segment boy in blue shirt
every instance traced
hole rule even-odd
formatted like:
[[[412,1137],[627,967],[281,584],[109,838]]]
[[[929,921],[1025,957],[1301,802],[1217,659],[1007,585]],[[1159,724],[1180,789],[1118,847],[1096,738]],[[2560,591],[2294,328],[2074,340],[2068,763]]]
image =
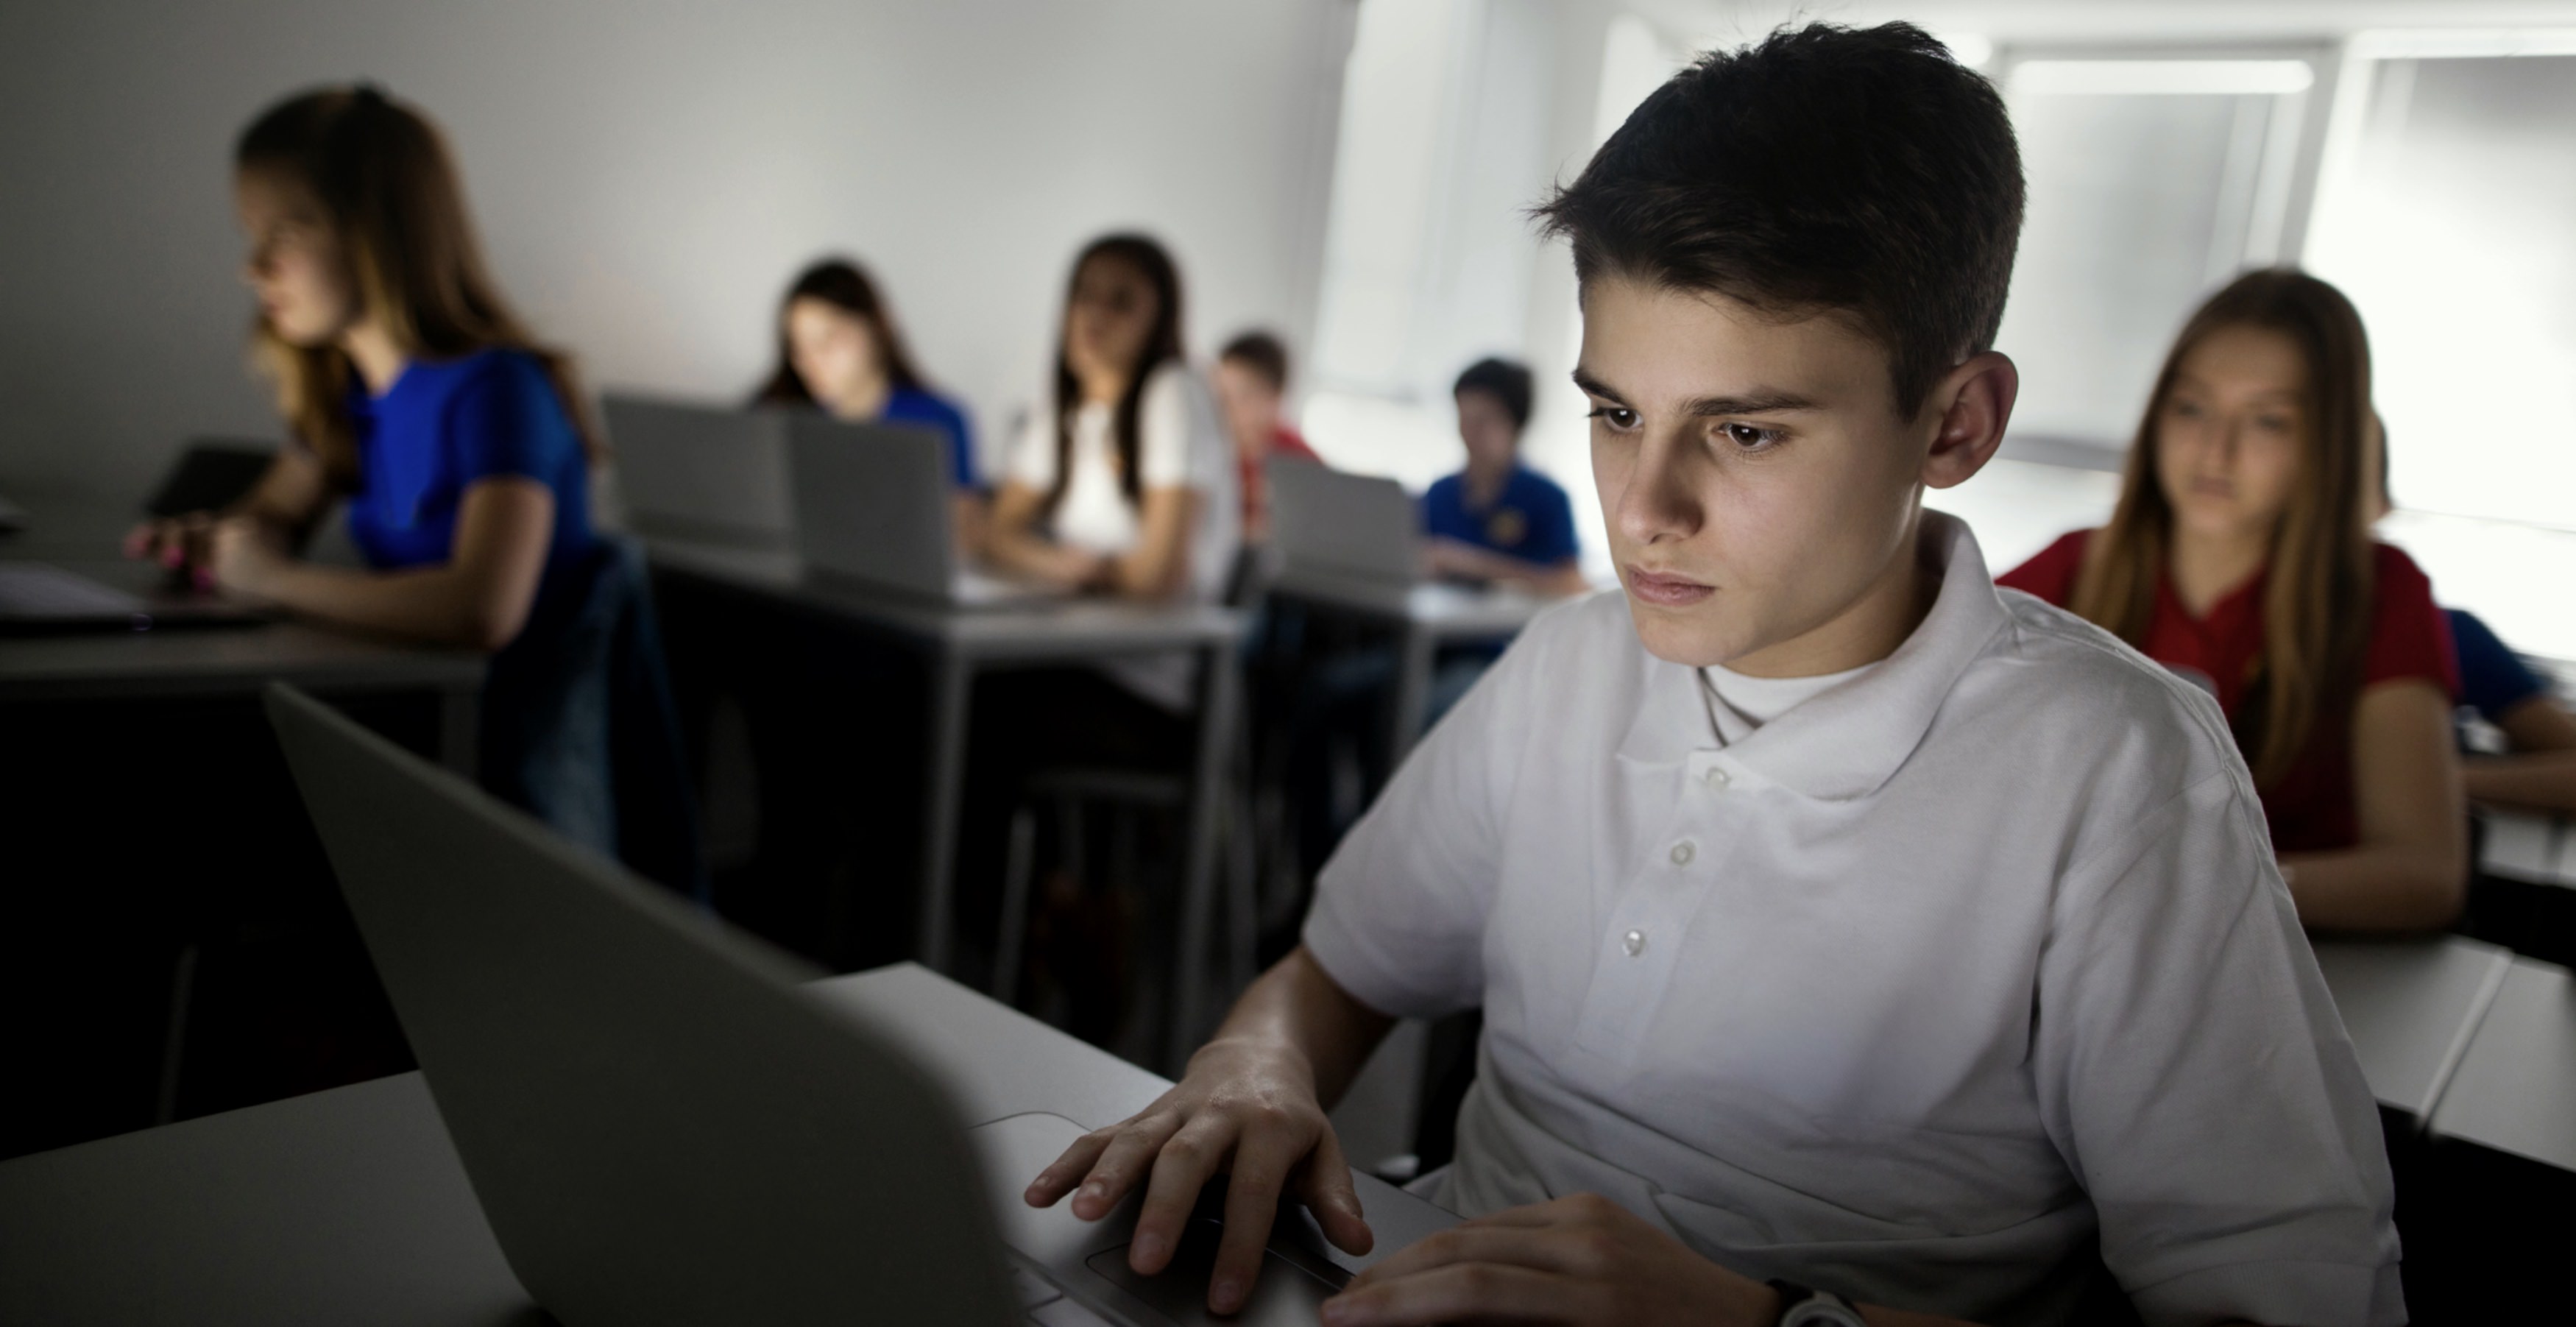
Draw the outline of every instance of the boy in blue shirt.
[[[1559,485],[1519,464],[1518,448],[1532,410],[1532,380],[1527,367],[1489,357],[1466,368],[1453,387],[1460,435],[1469,456],[1464,470],[1434,483],[1421,500],[1426,569],[1432,576],[1473,582],[1513,584],[1554,596],[1586,589],[1577,566],[1578,552],[1569,497]]]

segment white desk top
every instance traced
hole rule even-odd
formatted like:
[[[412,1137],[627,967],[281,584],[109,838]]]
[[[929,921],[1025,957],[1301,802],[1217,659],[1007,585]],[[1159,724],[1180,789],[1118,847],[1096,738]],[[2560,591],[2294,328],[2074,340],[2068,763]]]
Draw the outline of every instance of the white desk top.
[[[422,1078],[416,1072],[0,1163],[0,1322],[58,1325],[356,1323],[532,1327],[541,1322],[490,1233]],[[862,1014],[919,1056],[974,1122],[1042,1109],[1097,1127],[1151,1102],[1169,1083],[913,964],[815,983],[819,998]],[[1360,1175],[1361,1200],[1380,1230],[1379,1256],[1416,1237],[1437,1212]]]
[[[1499,637],[1514,634],[1556,601],[1504,587],[1480,589],[1440,582],[1398,582],[1307,567],[1293,566],[1282,569],[1271,583],[1274,591],[1356,612],[1406,621],[1442,639]]]
[[[2315,955],[2375,1097],[2383,1104],[2419,1119],[2435,1106],[2512,961],[2507,950],[2458,937],[2448,936],[2419,940],[2380,941],[2322,940],[2315,944]]]
[[[2576,1170],[2576,981],[2565,967],[2515,959],[2434,1114],[2431,1129],[2436,1136],[2458,1138],[2569,1170]]]
[[[2576,887],[2576,830],[2567,822],[2528,812],[2484,808],[2477,813],[2485,827],[2478,866],[2486,874],[2535,883]]]
[[[806,610],[874,624],[980,660],[1086,658],[1200,648],[1234,641],[1242,632],[1242,614],[1220,606],[1194,603],[1155,605],[1095,598],[1072,598],[1005,605],[967,606],[942,603],[810,574],[792,553],[741,549],[655,539],[647,544],[656,566],[743,591],[768,596]]]

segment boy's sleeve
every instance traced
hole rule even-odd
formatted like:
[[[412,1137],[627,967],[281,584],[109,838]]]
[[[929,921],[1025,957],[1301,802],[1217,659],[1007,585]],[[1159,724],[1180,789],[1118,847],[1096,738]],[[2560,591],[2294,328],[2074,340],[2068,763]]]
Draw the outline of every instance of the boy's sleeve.
[[[1535,668],[1539,651],[1526,635],[1411,752],[1374,805],[1350,831],[1319,875],[1315,900],[1303,930],[1303,943],[1330,976],[1356,999],[1382,1013],[1403,1017],[1434,1017],[1478,1006],[1483,998],[1482,941],[1498,870],[1500,811]]]
[[[2491,721],[2500,721],[2505,713],[2548,690],[2547,683],[2522,662],[2481,619],[2463,610],[2445,610],[2459,667],[2462,701]]]
[[[2271,857],[2257,801],[2239,769],[2221,769],[2174,796],[2067,874],[2040,974],[2032,1057],[2043,1119],[2099,1213],[2101,1253],[2149,1327],[2240,1320],[2270,1324],[2396,1324],[2404,1321],[2389,1171],[2375,1105]]]
[[[544,483],[554,475],[568,452],[580,446],[552,382],[536,363],[518,356],[495,356],[493,363],[460,387],[449,410],[449,432],[458,462],[458,483],[463,486],[494,476],[527,477]]]

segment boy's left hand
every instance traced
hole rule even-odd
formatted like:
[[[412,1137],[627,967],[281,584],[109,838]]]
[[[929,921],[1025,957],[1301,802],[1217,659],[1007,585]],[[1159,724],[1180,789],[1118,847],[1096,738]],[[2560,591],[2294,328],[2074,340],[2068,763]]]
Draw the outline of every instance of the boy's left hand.
[[[1597,1324],[1607,1327],[1653,1327],[1657,1324],[1767,1324],[1778,1316],[1777,1295],[1767,1287],[1706,1260],[1664,1232],[1605,1198],[1585,1194],[1498,1212],[1423,1239],[1367,1269],[1322,1309],[1325,1327],[1368,1327],[1504,1320],[1520,1323]]]

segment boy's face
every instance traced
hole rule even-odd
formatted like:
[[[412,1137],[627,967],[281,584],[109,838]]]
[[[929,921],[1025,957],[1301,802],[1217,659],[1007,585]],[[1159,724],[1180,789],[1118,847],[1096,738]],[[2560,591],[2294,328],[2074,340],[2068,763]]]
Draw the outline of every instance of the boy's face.
[[[1893,408],[1887,355],[1879,345],[1828,316],[1781,322],[1720,294],[1677,292],[1618,277],[1601,277],[1586,285],[1579,383],[1590,397],[1592,462],[1612,549],[1641,641],[1657,657],[1692,666],[1724,665],[1754,675],[1811,676],[1873,661],[1851,656],[1892,594],[1910,596],[1916,507],[1936,422],[1901,419]]]
[[[1454,397],[1460,437],[1466,448],[1471,465],[1483,471],[1507,471],[1515,461],[1520,429],[1504,400],[1493,392],[1473,389],[1456,393]]]

